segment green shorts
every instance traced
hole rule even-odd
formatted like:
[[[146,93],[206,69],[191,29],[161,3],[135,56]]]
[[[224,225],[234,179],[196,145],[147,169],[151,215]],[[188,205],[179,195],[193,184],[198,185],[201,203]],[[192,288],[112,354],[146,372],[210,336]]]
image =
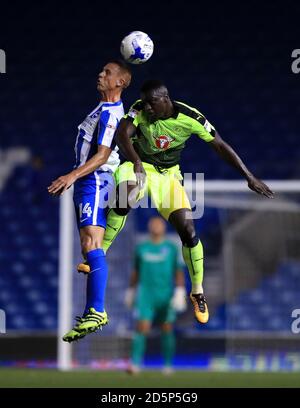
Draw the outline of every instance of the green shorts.
[[[189,200],[185,190],[181,183],[182,177],[179,166],[177,165],[159,172],[153,165],[143,162],[143,165],[147,176],[145,184],[141,191],[137,191],[136,200],[138,201],[142,199],[146,193],[148,193],[153,203],[161,215],[162,215],[167,221],[171,213],[179,209],[186,208],[191,209]],[[119,166],[114,174],[117,185],[124,182],[136,182],[136,177],[133,168],[133,164],[130,162],[125,162],[120,166]]]
[[[170,298],[165,302],[148,302],[144,300],[140,300],[136,303],[135,308],[135,316],[137,320],[144,320],[152,322],[154,321],[161,324],[166,323],[174,323],[176,317],[176,313],[170,303]]]

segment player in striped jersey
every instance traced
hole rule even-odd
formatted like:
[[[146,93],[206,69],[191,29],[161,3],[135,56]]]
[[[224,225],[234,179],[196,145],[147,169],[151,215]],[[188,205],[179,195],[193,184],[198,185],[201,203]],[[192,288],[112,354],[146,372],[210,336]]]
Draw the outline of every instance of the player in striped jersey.
[[[101,101],[97,106],[84,120],[78,127],[78,133],[75,146],[76,162],[73,170],[69,173],[60,177],[53,181],[48,190],[51,195],[60,195],[74,183],[74,194],[73,198],[82,248],[82,252],[88,263],[91,271],[87,279],[87,297],[86,306],[82,317],[78,319],[77,325],[63,337],[64,341],[71,342],[97,330],[109,321],[104,306],[104,301],[107,278],[107,265],[105,255],[102,248],[102,243],[106,225],[106,218],[109,199],[114,190],[114,182],[113,173],[120,163],[117,146],[114,140],[114,134],[120,120],[124,114],[123,104],[121,98],[122,91],[130,85],[131,73],[127,65],[122,61],[112,61],[104,66],[98,77],[97,89],[101,95]]]

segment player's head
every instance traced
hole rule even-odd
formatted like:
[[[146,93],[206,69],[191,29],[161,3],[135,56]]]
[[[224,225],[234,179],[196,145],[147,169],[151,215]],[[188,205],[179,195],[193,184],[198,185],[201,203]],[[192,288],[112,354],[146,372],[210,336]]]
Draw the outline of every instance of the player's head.
[[[151,217],[148,223],[148,229],[150,234],[152,238],[157,239],[162,239],[165,234],[166,228],[166,224],[164,220],[160,217],[156,216],[155,217]]]
[[[131,71],[128,65],[124,61],[120,60],[112,60],[106,64],[98,75],[97,88],[99,92],[118,90],[121,92],[128,87],[131,81]]]
[[[161,118],[166,118],[172,115],[173,111],[173,106],[168,93],[168,90],[164,84],[160,81],[151,79],[146,81],[142,86],[140,91],[141,93],[141,98],[144,105],[144,110],[150,122],[153,122]]]

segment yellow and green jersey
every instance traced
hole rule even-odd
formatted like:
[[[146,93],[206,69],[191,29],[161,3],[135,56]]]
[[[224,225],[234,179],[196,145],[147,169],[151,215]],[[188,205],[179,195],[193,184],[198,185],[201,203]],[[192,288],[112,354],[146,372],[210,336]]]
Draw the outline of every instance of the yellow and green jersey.
[[[142,161],[164,168],[168,168],[174,166],[180,162],[180,158],[181,152],[185,146],[185,143],[193,133],[206,142],[213,141],[216,130],[198,110],[178,101],[173,101],[174,113],[172,117],[165,119],[160,119],[151,124],[148,120],[146,114],[143,110],[143,102],[139,100],[133,104],[128,113],[124,118],[130,120],[137,129],[135,137],[133,139],[133,144],[135,149]]]

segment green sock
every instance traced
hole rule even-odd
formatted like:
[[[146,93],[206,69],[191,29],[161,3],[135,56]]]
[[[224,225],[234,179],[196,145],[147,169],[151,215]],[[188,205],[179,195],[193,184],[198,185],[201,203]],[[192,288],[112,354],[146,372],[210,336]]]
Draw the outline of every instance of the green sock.
[[[131,359],[133,364],[139,366],[143,361],[145,350],[146,342],[146,338],[144,334],[136,332],[134,336],[132,344]]]
[[[127,215],[125,216],[119,215],[112,209],[110,209],[107,216],[107,223],[106,230],[104,236],[103,243],[102,247],[105,253],[106,253],[112,243],[117,236],[121,231],[126,223]]]
[[[173,360],[175,353],[175,336],[173,332],[173,331],[169,332],[162,332],[161,339],[161,346],[164,363],[165,366],[171,366],[173,362]]]
[[[199,293],[203,293],[203,289],[202,285],[203,279],[203,247],[200,239],[198,243],[194,248],[189,248],[185,246],[182,246],[182,251],[184,260],[188,268],[189,273],[192,285],[192,293],[196,294]]]

